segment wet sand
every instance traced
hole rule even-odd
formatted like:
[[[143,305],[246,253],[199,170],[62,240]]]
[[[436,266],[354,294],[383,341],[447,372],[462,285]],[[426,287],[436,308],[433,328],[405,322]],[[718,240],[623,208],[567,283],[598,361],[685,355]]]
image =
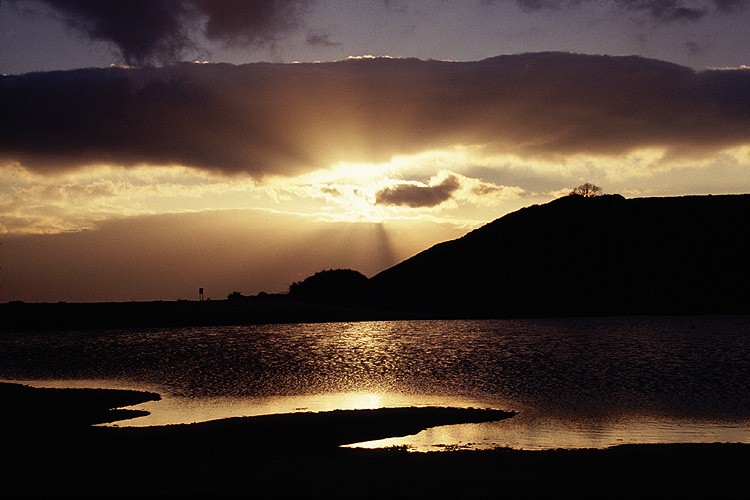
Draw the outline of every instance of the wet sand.
[[[159,398],[155,393],[93,389],[39,389],[13,384],[0,384],[0,435],[3,445],[0,473],[2,494],[98,494],[103,495],[188,494],[400,496],[599,497],[744,497],[750,489],[750,445],[729,444],[629,445],[603,450],[518,451],[506,450],[411,453],[401,449],[366,450],[339,447],[343,444],[414,433],[438,425],[512,419],[512,413],[493,410],[447,408],[398,408],[286,414],[226,419],[195,424],[143,428],[91,427],[95,424],[135,416],[134,410],[110,410]]]

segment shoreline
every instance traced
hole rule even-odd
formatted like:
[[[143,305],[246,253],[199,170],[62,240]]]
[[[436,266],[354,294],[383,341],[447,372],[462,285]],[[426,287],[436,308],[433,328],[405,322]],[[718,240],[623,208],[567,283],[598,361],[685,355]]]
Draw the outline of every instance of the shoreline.
[[[51,332],[77,330],[105,330],[143,328],[208,327],[313,323],[418,320],[536,319],[581,317],[580,314],[515,314],[499,315],[384,308],[376,305],[362,306],[295,300],[283,295],[270,295],[266,297],[246,297],[242,300],[209,300],[203,301],[187,300],[167,301],[26,303],[19,301],[0,303],[0,333],[16,333],[34,331]],[[595,317],[724,316],[750,316],[748,311],[721,310],[713,311],[672,311],[666,310],[635,314],[625,311],[594,315]]]
[[[217,493],[310,496],[320,495],[395,496],[492,495],[546,497],[582,496],[633,497],[743,497],[750,489],[750,478],[746,473],[750,460],[750,445],[736,444],[624,445],[602,450],[517,451],[508,449],[412,453],[400,448],[369,450],[339,446],[364,437],[416,431],[431,426],[464,421],[506,418],[511,414],[499,411],[435,408],[411,408],[287,414],[225,419],[197,424],[173,425],[149,428],[93,427],[89,424],[114,407],[160,397],[153,393],[91,389],[19,389],[18,384],[0,384],[3,406],[1,426],[5,451],[2,465],[4,492],[11,494],[193,494]],[[64,423],[51,423],[50,418],[70,409]]]
[[[189,327],[212,326],[234,326],[266,324],[340,322],[415,319],[433,319],[436,315],[403,311],[395,311],[372,307],[349,306],[292,300],[282,295],[273,295],[265,298],[249,297],[244,300],[216,300],[196,301],[192,300],[79,303],[34,303],[16,302],[0,303],[0,317],[4,318],[0,325],[0,332],[87,330],[104,329]]]

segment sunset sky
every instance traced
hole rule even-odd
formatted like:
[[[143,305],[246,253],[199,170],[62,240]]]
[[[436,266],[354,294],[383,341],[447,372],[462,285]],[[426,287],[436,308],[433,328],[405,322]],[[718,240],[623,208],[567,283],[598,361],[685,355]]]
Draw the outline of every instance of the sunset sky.
[[[452,239],[520,207],[551,201],[586,181],[627,197],[750,192],[750,2],[735,0],[672,0],[260,1],[158,0],[152,1],[0,0],[0,301],[111,301],[196,299],[199,286],[217,300],[231,293],[285,292],[289,284],[326,268],[354,268],[369,276],[439,242]]]

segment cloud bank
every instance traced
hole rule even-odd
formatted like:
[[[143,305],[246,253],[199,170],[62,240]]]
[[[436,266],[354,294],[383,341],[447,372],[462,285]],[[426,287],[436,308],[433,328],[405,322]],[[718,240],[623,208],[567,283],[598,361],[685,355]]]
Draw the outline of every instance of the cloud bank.
[[[290,176],[331,166],[338,162],[379,162],[400,155],[460,146],[479,147],[488,154],[509,154],[521,158],[561,159],[576,154],[615,156],[639,150],[657,150],[666,155],[701,155],[750,144],[750,70],[711,70],[698,72],[673,64],[635,57],[592,56],[563,53],[537,53],[499,57],[466,63],[377,58],[314,64],[181,64],[158,68],[80,70],[0,76],[0,164],[13,164],[42,173],[73,169],[89,165],[180,165],[229,174],[244,173],[259,179],[269,175]]]

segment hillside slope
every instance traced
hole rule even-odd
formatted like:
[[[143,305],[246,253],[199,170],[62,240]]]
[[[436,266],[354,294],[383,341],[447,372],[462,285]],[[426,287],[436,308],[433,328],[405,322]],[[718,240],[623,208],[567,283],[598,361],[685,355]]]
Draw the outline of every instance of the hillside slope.
[[[700,196],[626,199],[617,194],[590,198],[575,196],[561,198],[547,204],[528,207],[502,217],[456,240],[439,244],[371,278],[377,301],[384,306],[432,312],[447,316],[491,317],[620,314],[682,314],[750,312],[748,288],[750,281],[750,244],[746,235],[750,218],[750,195]]]

